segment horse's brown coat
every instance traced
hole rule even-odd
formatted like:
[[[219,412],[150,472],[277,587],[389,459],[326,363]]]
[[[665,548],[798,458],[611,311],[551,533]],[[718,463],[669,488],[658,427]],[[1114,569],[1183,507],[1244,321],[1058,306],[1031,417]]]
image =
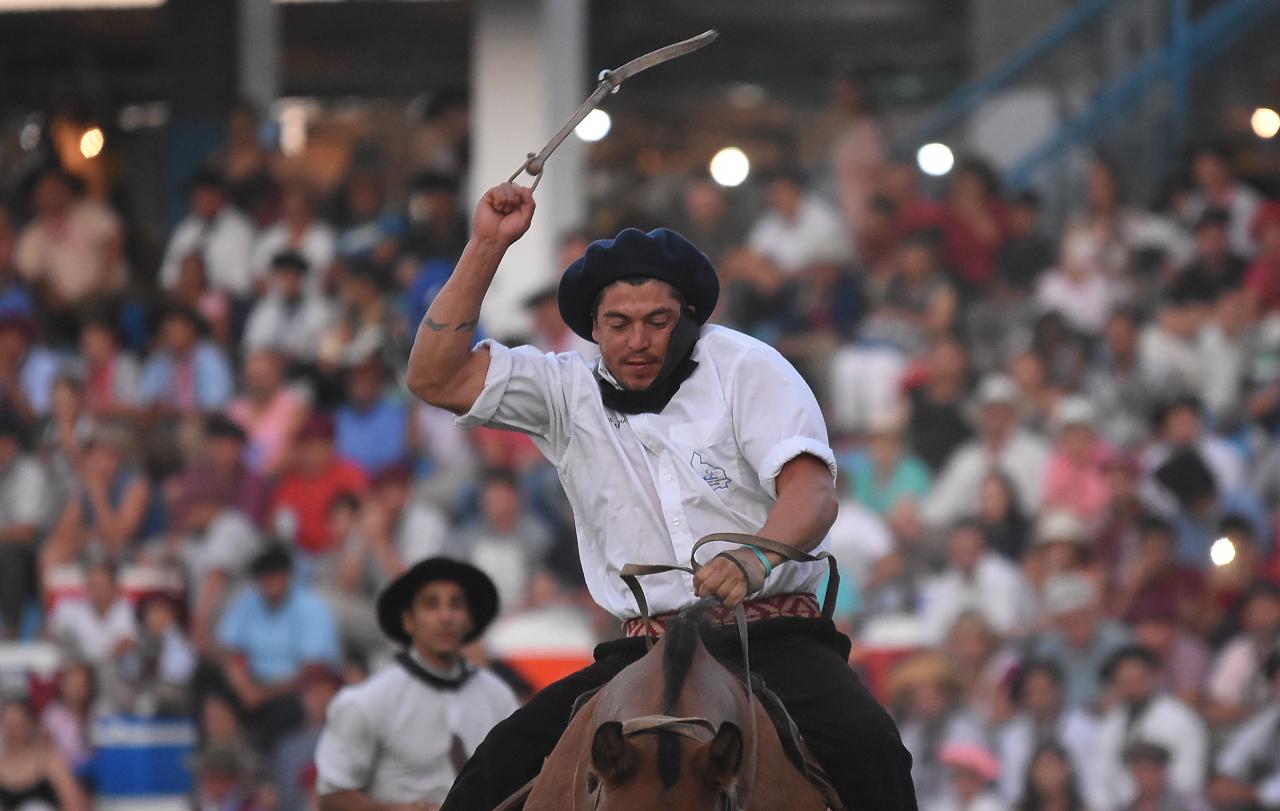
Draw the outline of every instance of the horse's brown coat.
[[[623,809],[670,809],[674,811],[722,811],[723,803],[717,782],[723,780],[709,764],[711,744],[680,738],[680,778],[670,790],[663,787],[658,770],[658,734],[639,734],[626,739],[636,764],[626,780],[616,784],[596,780],[591,764],[592,743],[597,729],[606,722],[659,714],[706,718],[718,726],[729,721],[743,731],[742,766],[730,790],[737,805],[747,811],[821,811],[827,807],[818,791],[787,758],[773,726],[758,700],[748,707],[746,691],[739,680],[709,654],[699,639],[675,707],[664,707],[664,659],[667,643],[665,636],[645,657],[623,670],[579,711],[550,755],[525,805],[526,811],[617,811]],[[594,793],[588,790],[589,774],[602,786]],[[755,737],[751,734],[753,713]]]

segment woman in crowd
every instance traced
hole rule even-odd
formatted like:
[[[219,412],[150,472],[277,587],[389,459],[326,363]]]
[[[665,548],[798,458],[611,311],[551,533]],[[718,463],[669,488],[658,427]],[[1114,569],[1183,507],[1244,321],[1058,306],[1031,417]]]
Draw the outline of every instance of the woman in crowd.
[[[1026,774],[1022,801],[1017,807],[1017,811],[1087,811],[1081,796],[1077,781],[1077,777],[1065,750],[1057,742],[1049,741],[1040,745],[1034,754]]]
[[[8,700],[0,709],[0,806],[3,811],[23,811],[27,808],[57,809],[61,811],[89,811],[88,801],[63,756],[40,733],[30,705],[24,700]]]

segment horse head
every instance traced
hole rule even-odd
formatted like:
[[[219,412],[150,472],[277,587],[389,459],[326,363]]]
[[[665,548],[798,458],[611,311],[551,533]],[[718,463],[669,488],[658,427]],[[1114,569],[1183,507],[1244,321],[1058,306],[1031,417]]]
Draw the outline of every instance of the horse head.
[[[674,753],[678,761],[664,763],[664,759],[672,757],[670,745],[663,736],[680,736],[677,732],[658,730],[650,734],[628,736],[623,722],[607,721],[598,726],[592,740],[589,769],[585,787],[592,800],[592,809],[632,809],[653,807],[655,798],[661,797],[661,807],[678,811],[718,811],[736,808],[734,797],[743,766],[745,741],[741,730],[734,722],[722,721],[710,740],[698,741]]]

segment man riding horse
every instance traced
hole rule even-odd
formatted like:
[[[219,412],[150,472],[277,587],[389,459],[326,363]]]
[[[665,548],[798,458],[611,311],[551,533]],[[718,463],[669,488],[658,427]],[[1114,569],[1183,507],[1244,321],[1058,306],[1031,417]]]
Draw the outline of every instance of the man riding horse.
[[[682,236],[666,229],[622,231],[615,239],[595,241],[564,273],[558,291],[560,312],[573,331],[599,345],[599,361],[573,353],[545,355],[530,347],[508,348],[490,340],[471,347],[481,305],[506,250],[528,230],[535,208],[531,190],[508,182],[487,191],[476,208],[470,242],[418,330],[408,369],[408,387],[423,400],[457,413],[460,426],[484,425],[527,433],[557,470],[574,512],[582,566],[589,591],[598,604],[623,621],[627,637],[597,646],[594,664],[549,686],[492,730],[459,775],[443,811],[491,809],[535,776],[569,722],[576,698],[603,684],[646,653],[645,634],[660,635],[665,617],[710,594],[729,609],[743,603],[748,620],[752,670],[780,697],[847,807],[892,811],[917,808],[910,775],[911,761],[894,724],[846,663],[851,644],[820,612],[814,593],[824,572],[821,563],[783,563],[783,556],[747,545],[709,545],[712,559],[693,576],[671,571],[645,581],[653,621],[648,623],[619,575],[626,564],[684,563],[698,538],[716,532],[750,533],[803,551],[822,550],[836,514],[835,462],[817,400],[800,376],[773,348],[728,328],[705,325],[718,301],[719,283],[708,259]]]

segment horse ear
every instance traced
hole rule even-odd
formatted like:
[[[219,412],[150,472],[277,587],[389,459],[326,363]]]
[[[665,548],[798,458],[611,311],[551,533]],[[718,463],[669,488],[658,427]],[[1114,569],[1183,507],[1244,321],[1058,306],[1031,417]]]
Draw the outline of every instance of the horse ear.
[[[606,783],[616,784],[625,781],[635,771],[636,759],[634,752],[624,736],[622,724],[616,721],[609,721],[601,724],[594,734],[591,752],[592,764],[595,770]]]
[[[707,749],[707,757],[705,765],[705,776],[713,785],[728,786],[736,779],[741,769],[743,758],[743,738],[740,728],[731,722],[723,722]]]

